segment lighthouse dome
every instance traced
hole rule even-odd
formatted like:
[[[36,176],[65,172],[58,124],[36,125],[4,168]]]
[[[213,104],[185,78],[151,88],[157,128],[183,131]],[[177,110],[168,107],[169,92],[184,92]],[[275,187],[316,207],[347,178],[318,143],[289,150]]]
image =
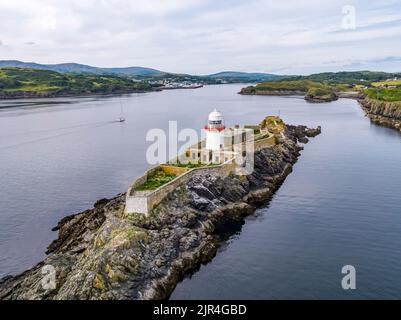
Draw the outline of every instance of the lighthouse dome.
[[[208,119],[209,124],[222,124],[223,122],[223,116],[220,112],[215,109],[209,114]]]

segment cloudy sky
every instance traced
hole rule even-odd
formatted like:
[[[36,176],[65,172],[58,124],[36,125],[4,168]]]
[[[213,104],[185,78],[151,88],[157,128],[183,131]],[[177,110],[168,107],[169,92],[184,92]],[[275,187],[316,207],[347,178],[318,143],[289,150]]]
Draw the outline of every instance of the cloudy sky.
[[[125,0],[0,0],[0,59],[30,61],[41,63],[53,63],[74,62],[104,67],[127,66],[146,66],[166,71],[199,74],[206,74],[225,70],[269,72],[283,74],[306,74],[324,71],[357,70],[365,69],[401,72],[401,0],[364,1],[352,0],[334,0],[330,1],[304,0]]]

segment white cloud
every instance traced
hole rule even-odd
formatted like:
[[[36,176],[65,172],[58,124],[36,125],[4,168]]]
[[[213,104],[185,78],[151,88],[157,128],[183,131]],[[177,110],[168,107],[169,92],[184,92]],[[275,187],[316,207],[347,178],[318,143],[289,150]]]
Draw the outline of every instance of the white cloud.
[[[353,1],[356,9],[357,26],[355,30],[341,30],[342,8],[348,1],[329,1],[323,4],[316,0],[302,1],[230,0],[132,0],[53,0],[1,0],[0,5],[0,27],[3,44],[0,48],[0,59],[17,59],[43,63],[76,62],[102,66],[118,66],[141,65],[175,72],[206,73],[224,70],[265,71],[279,70],[289,73],[309,72],[329,68],[346,68],[355,61],[369,61],[373,66],[375,60],[398,55],[401,50],[401,33],[399,7],[401,1]],[[397,62],[389,63],[388,68],[395,68]]]

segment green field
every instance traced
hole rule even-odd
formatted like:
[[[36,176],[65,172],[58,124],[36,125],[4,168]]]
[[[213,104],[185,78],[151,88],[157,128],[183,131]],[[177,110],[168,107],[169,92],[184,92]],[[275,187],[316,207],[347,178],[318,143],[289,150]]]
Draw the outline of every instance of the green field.
[[[7,95],[13,95],[17,96],[25,93],[38,94],[43,94],[60,95],[65,94],[72,95],[98,93],[105,94],[122,92],[145,91],[153,89],[147,82],[135,82],[130,79],[118,76],[110,75],[70,74],[63,74],[53,71],[33,69],[9,68],[0,68],[0,94]]]
[[[374,82],[373,81],[372,86],[377,87],[381,87],[394,86],[401,87],[401,80],[389,80],[387,81]]]
[[[296,80],[292,81],[285,81],[267,82],[261,83],[256,85],[255,89],[258,90],[263,90],[276,91],[274,90],[283,91],[301,91],[306,93],[310,88],[324,88],[329,87],[321,83],[316,82],[308,80]]]
[[[352,72],[328,72],[320,73],[304,76],[293,76],[292,79],[295,80],[309,80],[318,82],[322,82],[330,84],[342,84],[351,85],[349,84],[358,85],[356,84],[364,85],[369,84],[373,82],[378,82],[383,81],[397,77],[401,77],[401,74],[397,73],[391,73],[371,71],[354,71]]]
[[[287,80],[285,81],[267,82],[261,83],[252,88],[247,88],[253,92],[262,91],[281,92],[283,93],[288,92],[301,92],[305,94],[307,98],[311,99],[315,99],[332,100],[336,99],[336,92],[339,91],[344,90],[348,87],[345,85],[329,85],[325,83],[321,83],[313,81],[307,80]]]
[[[365,90],[365,92],[369,98],[384,101],[390,102],[401,101],[401,88],[379,88],[381,89],[375,88],[370,88]]]
[[[136,190],[143,190],[141,191],[148,190],[154,190],[167,183],[175,179],[177,176],[176,174],[166,173],[161,169],[160,169],[153,173],[152,177],[148,177],[147,181]]]
[[[352,76],[347,73],[328,73],[309,76],[310,78],[319,79],[323,79],[319,82],[310,80],[305,77],[301,80],[285,80],[260,83],[255,86],[244,88],[242,92],[253,94],[258,92],[262,93],[271,91],[273,95],[276,92],[293,92],[298,91],[304,93],[306,98],[326,100],[330,101],[335,99],[335,95],[341,92],[353,91],[357,92],[364,93],[370,98],[388,102],[401,101],[401,80],[391,80],[385,79],[382,81],[366,82],[364,84],[350,83],[347,82],[359,76],[364,76],[368,78],[375,79],[381,78],[389,74],[383,73],[360,72],[356,73],[351,73]],[[347,81],[341,84],[340,80]]]

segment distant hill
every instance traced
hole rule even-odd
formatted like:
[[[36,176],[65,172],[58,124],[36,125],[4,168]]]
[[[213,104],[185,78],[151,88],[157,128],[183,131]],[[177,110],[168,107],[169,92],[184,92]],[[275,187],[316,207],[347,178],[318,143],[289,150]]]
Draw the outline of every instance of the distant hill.
[[[284,78],[284,76],[266,73],[249,73],[245,72],[227,71],[223,71],[225,72],[214,73],[216,74],[211,74],[206,77],[208,77],[230,81],[232,81],[237,80],[242,82],[245,81],[253,82],[272,81]]]
[[[105,74],[100,75],[98,74],[82,73],[78,74],[74,73],[61,73],[50,70],[44,70],[32,68],[4,67],[0,69],[0,99],[13,98],[52,97],[71,95],[107,94],[139,92],[152,91],[157,89],[147,82],[141,81],[134,81],[126,77],[122,77],[117,75]]]
[[[291,80],[306,80],[326,82],[330,83],[345,84],[369,84],[373,82],[383,81],[384,80],[394,78],[401,78],[401,73],[391,73],[372,71],[356,71],[352,72],[327,72],[314,74],[306,76],[297,76],[291,77]]]
[[[0,68],[6,67],[10,67],[27,68],[34,69],[47,70],[65,73],[67,72],[76,73],[108,74],[122,75],[133,76],[146,76],[161,75],[165,73],[155,69],[133,66],[135,67],[115,68],[103,68],[80,64],[74,63],[52,64],[41,64],[30,62],[23,62],[16,60],[0,60]]]
[[[129,76],[143,78],[164,78],[168,77],[172,78],[183,79],[186,77],[197,77],[200,79],[207,79],[214,80],[219,79],[230,82],[252,82],[273,81],[283,78],[283,76],[265,73],[252,73],[229,71],[221,72],[209,75],[199,76],[194,76],[187,74],[170,73],[150,68],[136,66],[128,67],[104,68],[75,63],[49,64],[40,64],[32,62],[24,62],[16,60],[0,60],[0,68],[7,67],[13,67],[34,69],[47,70],[65,73],[80,73],[103,74],[107,74]]]
[[[401,73],[391,73],[371,71],[339,72],[328,72],[313,74],[305,76],[295,75],[279,75],[267,73],[255,73],[231,71],[227,71],[206,75],[195,75],[172,73],[144,67],[137,66],[129,67],[104,68],[75,63],[49,64],[40,64],[32,62],[24,62],[16,60],[0,60],[0,68],[9,67],[27,68],[32,69],[46,70],[64,73],[82,73],[98,75],[112,75],[133,77],[137,79],[144,80],[172,79],[178,81],[197,81],[210,84],[217,83],[243,83],[264,82],[288,80],[308,80],[320,82],[343,84],[358,84],[365,85],[371,83],[393,78],[401,79]]]

